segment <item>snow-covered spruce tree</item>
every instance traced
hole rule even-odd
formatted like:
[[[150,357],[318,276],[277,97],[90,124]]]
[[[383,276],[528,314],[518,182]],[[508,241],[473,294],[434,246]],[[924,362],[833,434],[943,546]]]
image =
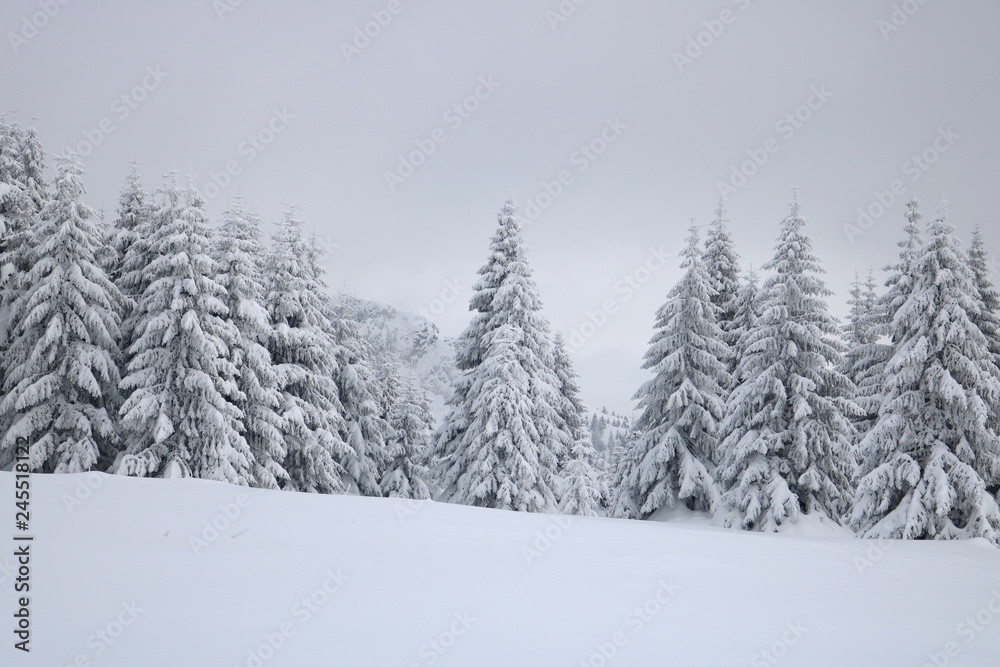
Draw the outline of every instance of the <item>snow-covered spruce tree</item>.
[[[851,346],[841,368],[856,385],[856,401],[863,414],[855,418],[855,425],[859,432],[859,442],[875,424],[883,401],[882,390],[885,377],[885,367],[899,341],[893,340],[893,322],[896,314],[909,297],[916,279],[915,262],[924,243],[921,231],[919,204],[914,196],[907,203],[904,228],[905,238],[897,243],[899,254],[897,261],[883,268],[889,275],[885,283],[887,290],[881,297],[875,294],[874,278],[870,272],[860,296],[858,321],[851,326],[864,336],[866,342]]]
[[[141,283],[147,285],[134,309],[135,339],[129,351],[132,356],[120,386],[130,394],[119,413],[127,447],[111,470],[119,474],[146,477],[196,477],[250,486],[255,480],[253,457],[243,436],[242,414],[233,401],[238,397],[237,370],[229,355],[237,335],[234,325],[227,321],[226,292],[216,279],[219,268],[210,256],[210,234],[200,195],[191,187],[180,189],[173,174],[160,192],[155,218],[156,227],[147,242],[151,259]]]
[[[498,216],[498,228],[491,241],[488,261],[480,270],[469,305],[474,317],[456,343],[456,364],[463,373],[455,383],[448,414],[437,432],[435,448],[442,499],[456,503],[537,512],[556,508],[558,501],[558,462],[571,443],[571,436],[559,418],[558,407],[563,400],[553,368],[549,326],[541,313],[541,302],[527,260],[514,201],[508,198]],[[520,380],[517,385],[503,389],[490,373],[500,373]],[[501,414],[491,414],[503,398],[512,401]],[[502,327],[508,327],[502,341],[493,340]]]
[[[29,250],[36,245],[33,235],[38,212],[25,184],[24,161],[21,154],[23,132],[19,125],[0,118],[0,223],[2,236],[0,240],[0,324],[4,325],[2,333],[6,333],[6,325],[10,307],[24,291],[24,276],[30,267]]]
[[[571,436],[571,446],[564,454],[561,465],[562,493],[560,508],[563,513],[584,516],[598,516],[602,510],[608,506],[610,493],[605,478],[605,464],[595,448],[591,439],[591,433],[585,419],[586,411],[579,394],[576,374],[561,334],[557,332],[553,347],[553,365],[563,398],[561,416]]]
[[[880,321],[882,314],[875,289],[874,277],[870,271],[868,277],[863,284],[856,272],[850,293],[848,322],[843,325],[844,338],[848,348],[839,367],[840,371],[851,380],[857,389],[855,399],[862,414],[854,419],[855,426],[862,438],[876,421],[881,400],[880,393],[886,346],[879,341]]]
[[[860,324],[871,312],[871,304],[865,297],[861,280],[856,270],[852,283],[847,304],[849,308],[848,321],[842,325],[844,341],[850,346],[855,346],[866,340],[873,338],[873,333],[865,330]],[[845,361],[850,359],[850,354],[845,355]],[[848,372],[844,373],[853,380]],[[850,369],[846,364],[843,368]]]
[[[373,357],[373,367],[377,387],[375,393],[375,397],[380,416],[388,422],[393,407],[399,399],[402,392],[403,382],[400,372],[398,358],[395,353],[385,349]]]
[[[229,209],[223,213],[221,224],[212,249],[212,256],[219,267],[217,282],[224,288],[229,320],[235,328],[236,336],[230,351],[230,359],[239,371],[236,381],[237,392],[233,401],[243,415],[244,435],[253,458],[254,486],[276,489],[288,482],[288,475],[282,466],[286,454],[282,434],[283,420],[277,412],[281,397],[270,354],[265,346],[274,333],[264,302],[265,291],[263,271],[264,254],[259,217],[247,210],[241,198],[234,198]]]
[[[151,213],[137,163],[133,162],[120,193],[116,219],[114,220],[110,244],[117,258],[117,265],[110,275],[119,287],[120,291],[134,303],[141,295],[144,288],[141,269],[149,262],[140,263],[140,260],[147,259],[140,246],[145,236],[151,235],[152,229],[147,222]]]
[[[711,301],[716,307],[716,318],[723,335],[723,341],[730,347],[734,346],[738,339],[739,333],[734,322],[736,316],[737,296],[740,286],[739,256],[736,251],[734,242],[728,229],[729,223],[725,208],[725,200],[720,200],[715,218],[708,229],[705,242],[704,265],[709,277],[709,283],[712,290]],[[728,363],[728,369],[730,373],[735,369],[736,357],[731,357]]]
[[[892,346],[897,345],[900,341],[892,338],[893,334],[899,331],[895,325],[894,320],[899,310],[908,300],[918,279],[916,264],[921,255],[925,243],[921,230],[919,204],[914,196],[907,203],[907,209],[905,215],[906,223],[904,227],[905,238],[897,244],[900,250],[898,260],[884,269],[890,274],[886,281],[887,291],[880,300],[881,311],[880,316],[881,328],[878,334],[890,338],[890,347],[886,348],[886,361],[892,354]]]
[[[617,440],[613,433],[608,441],[609,463],[612,470],[610,491],[611,495],[610,510],[610,515],[617,518],[632,519],[641,519],[644,515],[639,509],[633,489],[637,487],[640,458],[642,452],[638,445],[638,433],[630,433],[627,437],[624,433]]]
[[[463,448],[459,453],[463,467],[455,482],[455,491],[450,501],[472,505],[521,511],[542,511],[553,506],[555,499],[553,487],[542,477],[548,472],[540,457],[547,448],[536,427],[535,410],[531,400],[531,378],[521,359],[525,332],[506,322],[491,334],[489,344],[469,392],[471,420],[464,434]]]
[[[726,390],[731,382],[727,367],[731,352],[716,321],[717,306],[710,301],[714,291],[702,257],[697,227],[692,224],[681,266],[687,271],[667,296],[667,301],[656,313],[655,333],[650,341],[643,366],[655,376],[642,385],[634,397],[641,414],[635,426],[640,435],[635,445],[639,451],[633,458],[638,469],[625,474],[626,485],[643,519],[662,507],[673,508],[679,500],[692,510],[715,511],[721,496],[713,476],[713,462],[717,445],[718,426],[724,415]]]
[[[417,388],[409,376],[401,377],[396,374],[397,388],[392,399],[387,418],[390,430],[387,449],[387,464],[381,477],[381,487],[383,496],[418,499],[430,499],[430,492],[426,484],[427,470],[425,463],[432,438],[434,420],[426,394]]]
[[[792,202],[790,215],[784,219],[774,258],[763,267],[774,273],[766,280],[760,294],[761,313],[744,339],[745,350],[736,370],[739,382],[728,399],[723,427],[722,460],[718,473],[727,507],[738,512],[743,528],[770,532],[803,513],[820,512],[838,521],[853,491],[851,482],[854,466],[850,447],[855,434],[850,418],[859,412],[852,399],[854,385],[834,367],[840,362],[843,346],[837,321],[829,315],[823,297],[831,294],[818,274],[824,273],[812,249],[812,242],[803,229],[805,223],[797,196]]]
[[[23,214],[28,209],[20,175],[24,167],[13,147],[14,141],[11,126],[5,117],[0,116],[0,387],[3,384],[9,365],[5,351],[8,345],[10,309],[16,297],[14,288],[18,273],[15,263],[14,239],[23,222]],[[13,460],[13,452],[0,447],[0,469],[8,470]],[[10,425],[0,421],[0,432],[5,432]]]
[[[30,125],[20,137],[19,151],[22,163],[22,178],[24,190],[35,212],[40,212],[49,198],[49,190],[44,176],[45,168],[45,153],[38,138],[36,129]]]
[[[110,278],[119,266],[119,258],[112,246],[114,235],[113,225],[105,219],[105,213],[103,209],[98,212],[94,223],[97,233],[97,244],[95,250],[95,260],[105,274]]]
[[[382,494],[378,480],[387,463],[386,438],[390,429],[380,409],[377,396],[379,389],[377,376],[371,365],[372,347],[362,338],[356,312],[359,302],[354,298],[344,294],[336,305],[324,291],[322,297],[323,307],[338,346],[333,371],[340,398],[345,428],[341,435],[349,447],[350,458],[344,463],[348,470],[358,471],[354,481],[363,495],[378,496]],[[311,271],[320,278],[323,272],[318,263],[319,255],[314,249],[311,256]],[[315,243],[310,248],[319,248]]]
[[[156,203],[149,201],[136,166],[134,162],[122,188],[116,217],[111,234],[110,246],[115,255],[115,265],[109,273],[124,298],[120,345],[123,357],[121,365],[125,369],[133,356],[129,351],[138,336],[136,329],[142,315],[136,311],[136,306],[149,284],[151,277],[148,267],[157,257],[151,243],[152,236],[162,222]]]
[[[757,272],[751,268],[745,274],[736,295],[731,331],[734,341],[731,347],[734,360],[738,362],[746,353],[748,337],[761,313],[760,290],[759,280]],[[735,362],[730,390],[743,379],[737,375],[738,363]]]
[[[979,296],[981,309],[979,315],[973,319],[986,339],[993,363],[1000,369],[1000,292],[993,283],[988,253],[980,228],[977,226],[974,231],[969,251],[969,265],[974,277]],[[990,409],[990,423],[994,433],[1000,434],[1000,396],[997,397]],[[987,480],[988,488],[1000,502],[1000,473],[991,480]]]
[[[348,429],[335,376],[339,359],[343,356],[325,306],[324,287],[312,247],[303,237],[303,223],[289,209],[277,224],[266,268],[268,291],[265,302],[274,330],[268,345],[281,393],[279,412],[283,420],[283,435],[286,451],[283,467],[290,477],[286,488],[297,491],[325,493],[363,492],[377,486],[377,470],[374,462],[362,451],[352,450],[344,436]]]
[[[2,444],[5,450],[13,447],[17,438],[24,437],[31,443],[29,465],[36,472],[72,473],[107,468],[116,453],[117,436],[114,415],[119,375],[115,360],[120,295],[94,260],[95,236],[94,211],[80,200],[85,192],[82,182],[82,166],[73,154],[59,158],[54,197],[42,208],[37,234],[38,244],[27,253],[31,267],[24,283],[30,287],[14,302],[11,314],[11,340],[4,359],[7,368],[0,411],[7,428]]]
[[[30,266],[29,250],[36,245],[33,236],[38,211],[28,193],[24,178],[24,161],[21,154],[23,132],[18,124],[9,122],[5,117],[0,117],[0,386],[15,361],[6,351],[12,334],[11,309],[26,287],[26,276]],[[9,469],[13,461],[13,450],[0,449],[0,469]],[[7,421],[0,421],[0,432],[6,432],[12,425]]]
[[[991,278],[991,271],[989,255],[980,228],[977,226],[973,234],[969,250],[969,266],[972,271],[981,303],[981,313],[973,316],[973,320],[987,339],[989,349],[995,365],[1000,366],[1000,292]]]
[[[591,434],[591,440],[595,448],[599,451],[603,451],[609,447],[605,437],[607,430],[607,423],[604,418],[595,413],[591,418],[589,427]]]
[[[884,397],[878,422],[860,444],[859,484],[850,521],[863,536],[914,539],[945,539],[984,537],[1000,546],[1000,508],[986,487],[1000,477],[1000,447],[990,414],[1000,396],[1000,371],[991,358],[988,341],[974,320],[983,309],[974,275],[943,209],[928,227],[928,239],[913,264],[915,280],[908,296],[892,320],[895,351],[885,368]]]

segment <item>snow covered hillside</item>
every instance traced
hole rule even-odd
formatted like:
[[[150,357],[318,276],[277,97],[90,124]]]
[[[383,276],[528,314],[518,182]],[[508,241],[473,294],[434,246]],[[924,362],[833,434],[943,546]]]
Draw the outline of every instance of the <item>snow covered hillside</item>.
[[[423,502],[252,490],[204,480],[138,479],[91,474],[32,476],[31,654],[25,655],[4,647],[2,665],[134,667],[262,667],[559,666],[746,665],[916,667],[924,665],[996,666],[1000,652],[1000,552],[981,541],[895,542],[778,536],[676,524],[526,514]],[[1,557],[4,615],[11,619],[13,557]],[[0,517],[4,526],[14,526],[13,502],[5,502]],[[14,475],[0,472],[0,486],[13,497]]]

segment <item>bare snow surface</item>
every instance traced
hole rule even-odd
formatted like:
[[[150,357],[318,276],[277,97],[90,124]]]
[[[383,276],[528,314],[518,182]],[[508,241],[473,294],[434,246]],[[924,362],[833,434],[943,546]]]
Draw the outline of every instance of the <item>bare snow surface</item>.
[[[55,666],[187,667],[438,666],[486,667],[763,665],[921,667],[1000,665],[1000,552],[980,542],[880,542],[846,539],[829,526],[803,524],[780,537],[715,528],[677,512],[668,523],[532,515],[433,503],[250,490],[208,481],[123,478],[91,474],[32,476],[32,651],[28,656],[4,647],[17,664]],[[0,559],[6,624],[14,604],[12,547]],[[13,474],[0,472],[0,487],[14,492]],[[2,509],[4,525],[13,526],[13,501]]]

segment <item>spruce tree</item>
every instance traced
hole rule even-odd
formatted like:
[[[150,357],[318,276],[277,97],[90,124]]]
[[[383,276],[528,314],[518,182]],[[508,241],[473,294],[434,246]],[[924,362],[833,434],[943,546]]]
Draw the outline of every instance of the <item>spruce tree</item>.
[[[148,270],[149,265],[157,258],[151,243],[152,236],[163,222],[154,204],[148,200],[137,166],[134,162],[122,188],[116,217],[111,234],[110,247],[114,254],[115,265],[109,273],[124,298],[120,346],[122,353],[121,367],[126,369],[133,356],[130,351],[138,336],[136,329],[142,315],[136,311],[136,306],[147,288],[152,275]]]
[[[857,388],[855,399],[862,413],[854,421],[855,426],[862,437],[876,421],[880,400],[881,368],[884,364],[885,347],[879,340],[881,314],[872,275],[870,271],[867,279],[863,284],[856,272],[848,302],[850,310],[847,323],[843,326],[844,338],[848,348],[839,369]]]
[[[855,271],[847,303],[849,309],[848,320],[843,326],[843,336],[846,343],[850,346],[859,345],[868,335],[860,324],[869,313],[869,303],[865,298],[862,289],[862,283],[857,271]]]
[[[25,192],[23,177],[23,162],[20,157],[18,136],[15,125],[0,115],[0,387],[14,362],[7,353],[12,333],[10,320],[12,307],[18,296],[28,267],[27,262],[22,260],[23,235],[28,228],[31,218],[31,204]],[[13,462],[13,450],[0,449],[0,469],[9,469]],[[6,432],[11,425],[8,421],[0,421],[0,432]]]
[[[761,313],[760,292],[759,278],[757,272],[751,268],[746,273],[740,284],[735,300],[734,314],[731,330],[734,342],[731,347],[734,363],[733,375],[730,390],[743,379],[737,374],[738,362],[746,353],[748,337]]]
[[[122,427],[126,435],[126,449],[112,470],[120,474],[144,477],[194,477],[247,485],[255,482],[252,455],[243,436],[242,414],[234,402],[239,394],[235,378],[239,372],[229,355],[238,332],[227,319],[226,292],[217,280],[219,266],[211,259],[209,230],[203,209],[204,202],[192,186],[180,190],[173,175],[161,192],[155,217],[155,229],[147,241],[151,259],[140,282],[146,286],[134,309],[135,327],[128,372],[120,386],[131,393],[121,409]]]
[[[988,340],[975,321],[982,312],[982,301],[969,263],[943,208],[928,227],[929,237],[922,249],[914,252],[911,288],[891,321],[894,352],[886,365],[880,419],[860,444],[860,479],[850,521],[863,536],[911,539],[947,539],[982,536],[1000,545],[1000,508],[986,487],[1000,477],[1000,448],[991,413],[1000,394],[1000,371],[991,357]]]
[[[608,449],[608,444],[605,438],[605,434],[607,430],[607,424],[605,420],[595,413],[592,417],[590,421],[591,440],[595,448],[601,451]]]
[[[797,196],[792,202],[790,214],[784,219],[774,258],[763,267],[771,272],[760,293],[760,314],[744,339],[745,350],[736,370],[739,382],[727,401],[719,476],[727,505],[738,513],[743,528],[770,531],[804,513],[819,512],[838,520],[850,497],[853,468],[850,446],[855,433],[849,418],[858,412],[852,400],[853,384],[834,368],[840,362],[843,346],[837,321],[829,314],[823,297],[831,294],[819,276],[824,272],[812,250],[812,242],[802,229],[807,222],[801,215]]]
[[[721,495],[713,478],[713,461],[717,444],[718,426],[724,415],[726,390],[730,382],[728,363],[731,352],[716,321],[718,309],[711,301],[714,290],[702,258],[697,228],[692,223],[682,265],[687,272],[667,296],[667,301],[657,312],[655,330],[642,367],[653,372],[654,377],[642,385],[634,397],[642,413],[635,425],[641,436],[636,443],[637,454],[632,457],[638,470],[627,473],[625,478],[641,517],[647,517],[661,507],[673,508],[679,500],[693,510],[715,511]]]
[[[875,295],[874,276],[870,273],[859,296],[859,320],[852,325],[865,339],[864,343],[850,348],[841,368],[856,385],[856,401],[862,413],[854,421],[859,433],[859,442],[876,423],[883,399],[882,392],[886,365],[898,343],[893,337],[895,315],[909,297],[916,279],[915,262],[924,242],[921,230],[919,204],[915,197],[910,197],[905,214],[904,239],[898,242],[899,254],[897,260],[883,269],[889,274],[885,282],[887,290],[882,296]]]
[[[21,153],[23,145],[23,132],[19,125],[0,118],[0,228],[0,311],[0,318],[5,334],[10,308],[25,289],[25,276],[30,266],[30,249],[35,246],[34,229],[39,211],[25,183],[24,160]]]
[[[338,343],[329,315],[321,273],[315,258],[315,249],[303,236],[303,223],[288,209],[278,223],[267,264],[268,291],[265,302],[274,330],[268,345],[281,393],[279,412],[283,420],[283,435],[286,451],[283,467],[290,477],[286,488],[299,491],[325,493],[368,492],[377,482],[377,467],[364,449],[353,449],[357,439],[347,442],[348,429],[336,376],[340,371],[338,365],[345,354]]]
[[[247,211],[241,198],[234,198],[229,209],[223,213],[222,222],[211,253],[219,268],[217,280],[226,293],[225,299],[229,320],[235,328],[236,338],[232,344],[231,360],[239,370],[234,403],[243,415],[244,435],[253,458],[255,486],[274,489],[288,483],[288,474],[281,465],[286,455],[282,435],[283,422],[277,410],[281,399],[278,382],[266,344],[274,333],[264,302],[265,290],[263,274],[264,256],[259,217]]]
[[[609,491],[604,478],[604,463],[593,444],[590,431],[585,420],[586,410],[582,402],[576,374],[561,333],[556,333],[553,346],[553,368],[562,396],[560,416],[571,436],[571,446],[564,454],[561,467],[562,487],[561,509],[564,513],[585,516],[597,516],[609,503]]]
[[[340,397],[344,427],[341,436],[348,445],[349,458],[343,463],[352,473],[354,483],[362,494],[372,496],[382,495],[379,482],[380,472],[386,466],[388,453],[386,439],[390,429],[380,410],[377,399],[378,381],[371,363],[372,348],[361,335],[356,313],[357,300],[345,295],[336,306],[324,291],[322,295],[323,312],[331,326],[337,344],[333,375]],[[318,263],[319,255],[314,250],[310,257],[310,271],[319,278],[322,272]]]
[[[491,241],[488,261],[481,269],[470,302],[473,320],[457,342],[456,364],[463,373],[456,381],[447,416],[438,431],[435,447],[443,498],[452,502],[527,511],[544,511],[555,507],[558,501],[558,463],[566,449],[571,446],[571,437],[557,414],[563,400],[553,368],[549,327],[541,312],[541,302],[527,261],[514,201],[508,199],[498,215],[498,229]],[[501,376],[513,384],[504,387]]]
[[[986,338],[993,364],[1000,368],[1000,292],[992,282],[988,253],[980,228],[977,226],[974,231],[969,251],[969,265],[976,283],[981,309],[979,315],[974,317],[975,323]],[[1000,396],[996,396],[990,409],[990,417],[992,430],[1000,436]],[[998,501],[1000,501],[1000,475],[986,482],[991,493],[997,494]]]
[[[460,454],[461,468],[453,472],[455,489],[449,500],[457,503],[508,510],[540,512],[553,507],[556,502],[553,471],[556,461],[536,427],[535,408],[531,400],[531,376],[521,360],[525,335],[524,331],[506,322],[493,332],[469,393],[470,419]],[[542,461],[547,453],[551,461]]]
[[[36,129],[30,125],[20,138],[19,152],[22,164],[22,179],[25,194],[28,198],[34,211],[39,213],[45,205],[49,198],[49,191],[45,176],[45,153],[38,138]]]
[[[94,259],[97,232],[92,220],[96,212],[83,202],[82,166],[73,154],[59,158],[54,196],[41,211],[36,246],[28,250],[29,270],[25,278],[26,289],[13,304],[11,315],[11,340],[5,356],[4,398],[0,404],[4,424],[9,425],[3,438],[3,449],[13,448],[16,438],[23,437],[31,444],[29,462],[32,472],[72,473],[105,468],[114,458],[117,439],[114,415],[119,371],[115,363],[120,296]]]
[[[426,484],[427,470],[425,463],[432,437],[434,420],[426,394],[416,387],[409,376],[401,378],[391,370],[395,376],[394,384],[397,388],[392,395],[387,418],[390,431],[387,457],[388,463],[381,477],[381,488],[385,497],[424,499],[430,498],[430,492]]]
[[[152,230],[147,222],[150,212],[146,193],[143,186],[137,163],[133,162],[120,194],[117,215],[114,221],[111,237],[111,245],[117,260],[115,268],[110,275],[122,292],[133,303],[140,297],[145,286],[141,284],[142,268],[145,264],[140,264],[140,260],[147,259],[141,251],[141,244],[144,240],[144,235],[150,235]],[[129,277],[133,271],[138,272]]]
[[[987,339],[988,345],[994,364],[1000,367],[1000,292],[992,281],[990,274],[989,254],[980,228],[976,226],[969,249],[969,266],[973,274],[976,287],[981,303],[981,313],[973,316],[973,320]]]
[[[922,216],[919,210],[919,203],[914,196],[907,203],[904,228],[905,238],[897,244],[899,251],[898,261],[884,269],[890,273],[886,281],[887,291],[880,300],[881,314],[881,328],[878,333],[891,339],[890,343],[893,347],[900,342],[891,337],[899,331],[894,322],[897,313],[909,298],[919,277],[916,272],[916,265],[925,244],[920,223]],[[892,346],[885,350],[886,360],[892,355]]]
[[[643,452],[638,445],[638,438],[636,433],[631,433],[627,436],[623,435],[616,439],[612,433],[608,446],[612,468],[611,499],[610,508],[612,517],[628,519],[640,519],[644,517],[636,501],[636,495],[634,491],[639,485],[640,457]]]
[[[728,229],[729,223],[726,213],[724,200],[720,200],[715,218],[708,229],[705,243],[704,264],[709,277],[709,284],[712,290],[711,301],[716,308],[716,320],[723,334],[723,340],[730,348],[736,344],[739,334],[735,323],[738,292],[740,288],[740,278],[739,256],[736,251],[733,239]],[[735,357],[731,357],[728,368],[730,373],[735,369]]]

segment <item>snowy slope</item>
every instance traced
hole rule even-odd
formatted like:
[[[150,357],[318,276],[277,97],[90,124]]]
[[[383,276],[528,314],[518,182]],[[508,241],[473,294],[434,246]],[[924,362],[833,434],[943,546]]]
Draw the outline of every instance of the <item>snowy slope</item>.
[[[464,667],[590,665],[763,665],[921,667],[935,654],[940,664],[986,667],[1000,664],[1000,612],[1000,573],[1000,552],[976,542],[891,543],[750,534],[695,526],[602,519],[573,519],[393,500],[251,491],[208,481],[117,478],[94,473],[87,475],[32,476],[33,633],[30,657],[12,650],[9,628],[1,665],[144,667],[268,665],[293,667],[451,665]],[[0,472],[3,505],[0,520],[13,533],[14,475]],[[9,627],[13,607],[12,574],[4,569],[3,614]]]

